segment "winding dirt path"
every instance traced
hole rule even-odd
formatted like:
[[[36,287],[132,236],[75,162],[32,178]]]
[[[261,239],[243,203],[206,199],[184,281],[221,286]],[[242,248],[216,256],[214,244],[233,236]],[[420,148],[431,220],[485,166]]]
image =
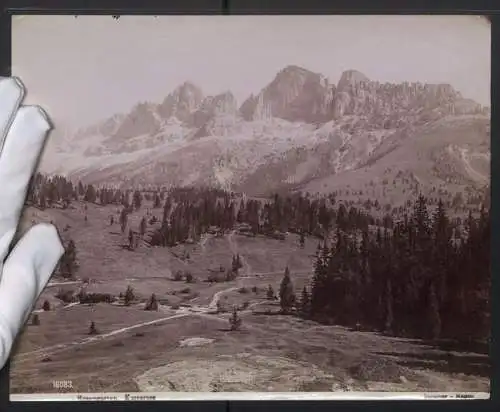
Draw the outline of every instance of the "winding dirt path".
[[[122,328],[103,334],[77,340],[67,343],[50,346],[32,351],[16,354],[15,363],[24,363],[30,360],[34,357],[53,355],[75,347],[85,345],[110,338],[143,327],[161,323],[171,320],[189,316],[199,316],[212,319],[220,320],[226,322],[227,319],[208,312],[211,312],[217,309],[217,303],[224,294],[237,290],[243,285],[245,279],[249,279],[262,276],[267,276],[283,273],[280,271],[274,272],[252,273],[252,270],[245,257],[240,254],[240,258],[243,265],[246,276],[237,278],[237,285],[217,292],[213,296],[209,304],[205,306],[184,307],[178,310],[176,314],[151,321],[143,322]],[[236,255],[239,253],[236,241],[234,239],[235,230],[227,237],[232,253]],[[49,284],[48,287],[82,283],[81,282],[54,282]],[[65,309],[78,305],[78,303],[73,303],[62,307]],[[160,311],[165,311],[169,308],[160,304]],[[250,307],[240,313],[251,313]],[[258,305],[256,304],[250,306],[253,307]]]

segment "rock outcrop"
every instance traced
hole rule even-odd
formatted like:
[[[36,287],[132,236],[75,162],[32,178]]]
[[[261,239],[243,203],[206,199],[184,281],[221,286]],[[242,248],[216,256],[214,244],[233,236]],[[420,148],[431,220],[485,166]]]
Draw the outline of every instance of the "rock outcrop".
[[[153,135],[159,132],[161,125],[156,115],[155,116],[156,105],[151,103],[145,102],[147,103],[140,103],[135,106],[128,115],[123,118],[119,126],[114,133],[110,136],[113,140],[122,139],[129,139],[146,134]]]
[[[245,120],[252,120],[276,117],[291,121],[300,121],[310,123],[325,122],[331,120],[337,120],[345,116],[353,115],[369,117],[376,127],[399,127],[401,122],[395,123],[391,118],[403,119],[409,116],[413,118],[421,116],[424,121],[451,114],[474,114],[483,113],[485,109],[475,102],[464,98],[448,84],[403,83],[399,84],[373,82],[364,74],[355,70],[348,70],[343,73],[337,85],[330,84],[327,79],[321,75],[296,66],[289,66],[276,75],[278,76],[256,96],[251,96],[241,105],[240,112]]]
[[[288,66],[277,74],[274,80],[256,96],[252,96],[243,103],[240,109],[240,113],[245,120],[259,120],[276,117],[291,121],[301,121],[311,123],[326,120],[328,115],[334,94],[334,89],[323,75],[295,66]]]
[[[199,107],[203,100],[204,96],[200,88],[189,82],[185,82],[174,90],[172,93],[167,96],[157,109],[160,116],[164,119],[168,119],[171,117],[175,117],[181,121],[187,121],[195,110]]]

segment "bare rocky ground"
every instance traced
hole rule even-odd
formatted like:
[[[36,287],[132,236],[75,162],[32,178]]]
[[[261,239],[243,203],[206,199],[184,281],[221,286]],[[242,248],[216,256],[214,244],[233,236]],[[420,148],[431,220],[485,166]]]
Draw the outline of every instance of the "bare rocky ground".
[[[354,331],[338,326],[327,326],[278,313],[277,303],[266,298],[266,289],[270,283],[277,292],[285,267],[289,267],[297,294],[309,280],[316,241],[308,238],[304,249],[300,249],[297,237],[291,234],[283,241],[260,237],[250,238],[232,233],[219,238],[207,237],[198,244],[177,247],[172,249],[142,247],[132,252],[119,246],[126,241],[117,223],[109,226],[109,216],[114,215],[116,221],[118,208],[89,205],[86,213],[81,203],[74,203],[74,209],[27,210],[25,222],[53,221],[60,228],[63,238],[75,240],[80,265],[76,282],[61,286],[55,278],[42,295],[36,307],[41,325],[28,325],[21,337],[11,367],[11,393],[44,393],[61,391],[52,387],[53,380],[72,380],[74,392],[167,391],[274,391],[278,392],[371,391],[489,391],[489,357],[480,351],[455,347],[451,344],[431,344],[426,342],[385,336],[371,332]],[[91,279],[88,290],[119,295],[128,285],[133,286],[137,300],[130,306],[107,304],[65,306],[54,296],[61,287],[77,290],[81,279]],[[244,261],[240,275],[235,281],[212,284],[205,282],[210,267],[230,266],[233,253],[239,253]],[[217,301],[228,310],[237,304],[243,323],[240,331],[229,331],[229,313],[216,313]],[[193,284],[171,280],[176,270],[190,270],[196,280]],[[157,312],[144,311],[144,302],[154,292],[161,304]],[[131,215],[130,224],[136,228],[145,211]],[[52,309],[47,312],[39,311],[45,299],[52,303]],[[88,335],[90,321],[95,322],[99,335]],[[161,209],[154,209],[152,213],[161,216]],[[187,251],[190,259],[183,259]]]

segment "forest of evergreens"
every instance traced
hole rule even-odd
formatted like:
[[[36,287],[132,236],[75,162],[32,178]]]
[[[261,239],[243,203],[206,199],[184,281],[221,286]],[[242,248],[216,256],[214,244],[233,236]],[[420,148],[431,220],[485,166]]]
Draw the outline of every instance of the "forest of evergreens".
[[[490,215],[484,204],[477,215],[450,218],[445,203],[439,199],[432,200],[420,195],[413,201],[377,217],[371,215],[363,205],[356,207],[337,198],[335,192],[316,199],[302,194],[277,195],[265,201],[213,189],[177,188],[169,190],[134,191],[75,184],[58,176],[49,179],[38,173],[33,180],[27,198],[28,204],[41,208],[56,207],[68,208],[76,200],[104,205],[112,204],[121,207],[119,222],[124,234],[130,212],[146,210],[138,228],[130,229],[131,237],[136,233],[143,236],[148,226],[153,226],[152,245],[168,247],[190,240],[196,241],[213,226],[222,232],[232,230],[237,224],[246,224],[252,236],[289,232],[298,234],[301,247],[306,242],[318,242],[310,283],[296,299],[293,295],[293,274],[286,269],[283,289],[279,291],[283,309],[318,321],[380,331],[399,336],[435,339],[446,338],[465,340],[487,339],[490,334],[490,290],[491,284],[490,261]],[[71,276],[75,259],[75,243],[69,242],[60,266],[61,273]]]

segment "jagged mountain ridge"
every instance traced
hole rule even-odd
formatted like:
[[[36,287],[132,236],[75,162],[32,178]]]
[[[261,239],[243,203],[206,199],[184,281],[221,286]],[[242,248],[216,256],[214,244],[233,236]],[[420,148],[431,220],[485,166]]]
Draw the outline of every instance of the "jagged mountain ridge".
[[[444,118],[472,117],[479,125],[489,122],[489,109],[463,97],[448,84],[431,85],[418,83],[384,84],[370,80],[360,72],[353,70],[345,71],[337,84],[331,84],[323,75],[295,66],[288,66],[278,73],[273,80],[256,95],[251,96],[239,106],[230,91],[214,96],[205,96],[199,87],[187,82],[178,87],[159,104],[149,102],[137,104],[128,114],[114,116],[97,125],[78,132],[71,141],[70,149],[48,150],[46,165],[49,171],[71,175],[92,182],[106,181],[129,184],[206,184],[256,191],[288,185],[300,186],[315,179],[324,179],[366,166],[372,156],[384,157],[380,147],[404,144],[404,135],[418,135],[420,128]],[[479,140],[484,144],[485,136],[482,131]],[[470,178],[470,183],[477,184],[477,179]],[[489,146],[479,150],[488,152]]]

